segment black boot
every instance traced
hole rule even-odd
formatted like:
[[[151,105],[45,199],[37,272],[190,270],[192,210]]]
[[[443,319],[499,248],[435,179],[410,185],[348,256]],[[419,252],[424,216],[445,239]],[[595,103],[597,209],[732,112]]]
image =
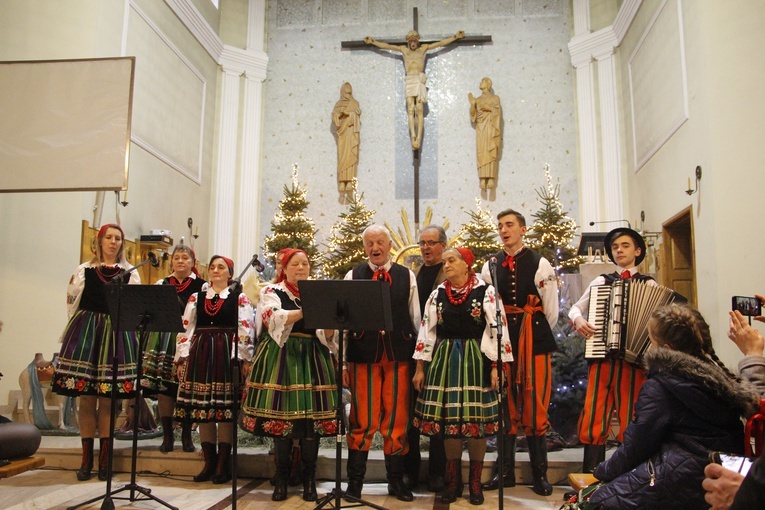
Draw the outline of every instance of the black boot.
[[[481,477],[484,461],[470,460],[469,479],[469,502],[473,505],[480,505],[484,502],[484,498],[482,490]]]
[[[502,437],[503,445],[503,457],[502,461],[503,473],[503,487],[514,487],[516,483],[515,476],[515,463],[516,439],[516,435],[505,435]],[[499,486],[499,478],[498,469],[495,467],[495,474],[490,481],[482,485],[483,490],[497,490]],[[497,464],[497,468],[500,461],[498,457]]]
[[[187,421],[182,421],[182,433],[181,437],[182,441],[182,447],[184,452],[195,452],[195,447],[192,438],[191,422]]]
[[[82,446],[82,460],[81,465],[76,474],[77,480],[82,481],[90,480],[94,462],[94,438],[84,438],[81,440]]]
[[[419,485],[419,475],[422,458],[420,448],[420,435],[418,427],[410,426],[408,433],[408,438],[409,450],[406,454],[402,456],[403,462],[403,470],[404,482],[407,488],[411,490],[415,488]]]
[[[596,467],[605,460],[606,445],[598,445],[584,444],[582,473],[593,473]]]
[[[201,444],[204,460],[204,466],[201,472],[192,478],[194,482],[204,482],[210,480],[214,474],[217,463],[217,458],[216,445],[208,442],[204,442]]]
[[[429,442],[428,471],[428,490],[431,492],[442,492],[444,489],[444,475],[446,467],[446,460],[443,439],[431,435]]]
[[[99,454],[98,475],[98,479],[101,481],[106,481],[108,477],[108,465],[110,454],[110,438],[106,437],[107,438],[100,438],[100,450]]]
[[[366,471],[366,467],[368,456],[368,451],[349,449],[348,454],[347,469],[348,485],[346,491],[346,495],[360,500],[363,487],[363,483]]]
[[[548,496],[552,494],[552,487],[546,477],[548,464],[547,457],[547,444],[545,435],[539,436],[527,436],[527,441],[529,450],[530,462],[532,470],[533,480],[532,488],[535,493],[544,496]]]
[[[300,440],[300,448],[302,465],[303,501],[316,501],[318,497],[316,487],[316,469],[319,443],[318,438],[312,439],[304,439]]]
[[[159,448],[159,452],[165,453],[173,451],[174,447],[174,437],[173,422],[172,417],[161,417],[161,423],[163,431],[163,441]]]
[[[441,496],[441,503],[447,504],[455,502],[457,498],[462,496],[462,492],[463,488],[462,484],[461,463],[461,459],[447,459],[446,464],[445,489]]]
[[[228,482],[232,479],[231,470],[231,459],[232,443],[218,443],[218,454],[215,473],[212,477],[213,484],[223,484]]]
[[[274,449],[276,469],[276,473],[274,479],[274,490],[272,496],[272,501],[283,501],[287,499],[287,490],[291,464],[292,460],[292,440],[284,438],[274,438]]]
[[[396,496],[398,500],[408,502],[414,499],[412,492],[405,486],[403,479],[403,457],[399,455],[385,455],[388,484],[388,494]]]
[[[300,445],[296,445],[293,443],[291,455],[291,467],[289,477],[289,486],[298,486],[302,483],[303,479],[301,465],[301,449]]]

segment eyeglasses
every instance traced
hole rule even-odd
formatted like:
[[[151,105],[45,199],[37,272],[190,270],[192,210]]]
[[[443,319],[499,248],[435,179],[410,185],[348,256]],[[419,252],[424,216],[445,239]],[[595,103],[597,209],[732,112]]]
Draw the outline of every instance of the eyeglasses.
[[[437,241],[427,240],[429,241],[422,241],[422,240],[418,242],[419,247],[423,247],[427,245],[428,247],[432,247],[441,243]]]

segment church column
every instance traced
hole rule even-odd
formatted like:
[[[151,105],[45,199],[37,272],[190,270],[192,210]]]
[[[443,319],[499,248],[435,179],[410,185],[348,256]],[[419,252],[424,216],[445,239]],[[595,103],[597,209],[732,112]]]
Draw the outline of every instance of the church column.
[[[603,177],[604,219],[609,220],[625,219],[625,214],[622,184],[622,159],[619,126],[618,95],[617,91],[615,58],[613,48],[595,55],[598,65],[598,85],[599,95]]]
[[[254,77],[249,73],[245,75],[242,138],[242,160],[241,183],[239,191],[239,216],[237,251],[236,255],[242,263],[251,259],[252,254],[258,252],[261,240],[259,231],[260,215],[261,140],[262,97],[263,91],[262,82],[263,78],[259,76]]]
[[[220,122],[219,127],[217,169],[215,183],[215,198],[213,202],[214,213],[212,245],[213,253],[232,256],[233,246],[234,222],[237,148],[238,134],[238,124],[241,71],[234,70],[223,65],[223,70],[220,101]]]
[[[598,150],[597,129],[593,73],[594,73],[593,65],[590,58],[573,64],[576,70],[577,108],[579,123],[580,184],[580,204],[581,224],[583,230],[597,230],[589,227],[589,221],[599,221],[601,217],[601,190],[598,171]]]

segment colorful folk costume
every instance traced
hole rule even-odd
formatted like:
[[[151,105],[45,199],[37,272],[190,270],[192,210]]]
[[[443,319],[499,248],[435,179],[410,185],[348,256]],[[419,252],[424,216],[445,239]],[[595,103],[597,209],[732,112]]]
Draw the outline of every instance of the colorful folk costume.
[[[426,304],[413,358],[428,362],[424,387],[416,401],[413,424],[424,435],[440,437],[444,439],[481,439],[497,433],[499,406],[496,392],[491,386],[490,369],[497,366],[497,337],[492,327],[497,321],[497,298],[494,288],[471,273],[466,289],[460,295],[455,295],[448,280],[440,285],[430,296]],[[455,459],[447,458],[445,484],[451,503],[462,493],[461,470],[461,458]],[[480,477],[484,461],[470,460],[470,496],[481,493]],[[505,315],[501,310],[503,325],[502,362],[513,361]]]
[[[646,377],[644,367],[635,365],[615,356],[608,356],[600,360],[588,360],[588,381],[584,405],[579,421],[579,440],[584,446],[583,463],[582,472],[592,473],[599,463],[605,460],[606,444],[607,438],[613,427],[612,418],[615,413],[618,417],[619,425],[616,438],[619,443],[623,442],[624,431],[633,418],[634,406]],[[655,283],[651,277],[637,273],[637,267],[619,273],[603,274],[594,279],[581,298],[570,310],[569,317],[573,322],[580,315],[586,319],[591,287],[601,285],[611,285],[620,278]]]
[[[274,438],[277,472],[274,481],[274,500],[279,501],[287,498],[287,486],[291,468],[293,439],[299,439],[303,470],[304,500],[311,501],[316,499],[315,476],[319,437],[337,435],[337,385],[331,351],[337,352],[334,337],[326,338],[324,330],[306,329],[303,319],[286,325],[288,312],[301,309],[299,290],[284,279],[281,283],[269,284],[262,292],[258,305],[258,313],[264,328],[257,345],[243,406],[245,429],[259,436],[269,436]]]
[[[67,298],[69,321],[61,337],[62,344],[52,383],[53,392],[74,397],[111,397],[112,393],[114,358],[116,358],[116,396],[121,399],[132,398],[135,394],[137,344],[134,332],[122,332],[114,334],[107,304],[107,290],[116,290],[118,285],[112,283],[113,279],[128,268],[125,263],[110,266],[87,262],[79,266],[70,281],[67,291]],[[94,431],[86,432],[81,423],[83,458],[76,477],[82,481],[90,479],[93,463]],[[101,481],[107,479],[111,430],[105,430],[101,421],[98,476]],[[134,270],[129,277],[129,284],[140,284],[140,276]],[[81,398],[80,413],[85,406]],[[93,413],[96,419],[97,413],[94,402]]]
[[[390,297],[393,327],[392,331],[349,331],[345,354],[350,388],[352,395],[347,439],[349,448],[347,468],[348,480],[347,494],[356,498],[361,497],[369,449],[376,431],[382,435],[388,481],[388,492],[403,501],[412,501],[413,495],[403,482],[403,456],[408,452],[407,429],[409,422],[409,400],[411,380],[410,366],[420,322],[419,302],[415,277],[412,271],[401,265],[388,261],[385,265],[377,267],[366,261],[349,272],[344,279],[365,280],[373,279],[386,281],[390,286]]]
[[[507,317],[513,353],[515,360],[510,369],[510,377],[504,380],[509,421],[507,430],[503,436],[503,487],[515,486],[515,441],[520,428],[526,434],[533,477],[533,490],[540,495],[550,495],[553,490],[546,477],[548,464],[546,434],[549,427],[548,411],[552,388],[551,354],[558,349],[551,327],[558,321],[558,287],[555,272],[547,259],[525,247],[510,255],[504,251],[497,253],[497,291],[501,298]],[[486,281],[492,281],[488,263],[482,267],[482,278]],[[484,489],[496,489],[500,481],[495,477]]]
[[[151,332],[147,336],[143,359],[141,384],[144,395],[150,398],[157,395],[164,395],[175,399],[178,392],[178,381],[177,366],[174,362],[177,334],[169,332]],[[181,282],[173,275],[157,281],[157,285],[173,285],[177,291],[179,308],[179,313],[182,317],[190,297],[201,290],[206,282],[193,272]],[[173,451],[173,423],[172,416],[160,416],[162,427],[165,438],[160,448],[161,452]],[[190,422],[183,422],[187,424],[183,430],[183,449],[188,452],[195,451],[190,434]]]
[[[232,410],[234,399],[241,399],[241,381],[236,381],[240,393],[235,394],[232,376],[232,356],[240,361],[251,361],[253,352],[254,312],[248,297],[243,292],[235,298],[228,287],[218,295],[211,286],[205,291],[200,291],[190,297],[182,320],[187,331],[178,335],[175,356],[176,362],[183,361],[184,367],[179,372],[179,388],[174,416],[176,421],[202,423],[231,423],[235,422]],[[212,478],[214,483],[223,483],[230,479],[230,462],[231,443],[219,442],[217,453],[215,443],[203,441],[202,448],[205,459],[205,469],[195,477],[195,481],[205,481]]]
[[[69,396],[92,395],[106,397],[111,396],[114,339],[107,301],[106,292],[114,277],[126,269],[120,266],[93,265],[88,262],[79,266],[70,281],[67,291],[69,321],[61,338],[62,343],[52,385],[56,393]],[[117,376],[117,397],[128,398],[133,397],[136,374],[136,340],[134,332],[123,332],[116,338]],[[134,270],[130,275],[129,284],[140,284],[140,276]]]

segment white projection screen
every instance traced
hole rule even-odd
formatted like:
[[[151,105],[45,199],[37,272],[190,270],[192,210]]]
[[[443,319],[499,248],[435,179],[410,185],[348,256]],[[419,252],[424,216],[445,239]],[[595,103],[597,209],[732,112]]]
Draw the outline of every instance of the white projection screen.
[[[47,61],[0,62],[0,192],[118,190],[126,188],[128,166],[135,57]]]

